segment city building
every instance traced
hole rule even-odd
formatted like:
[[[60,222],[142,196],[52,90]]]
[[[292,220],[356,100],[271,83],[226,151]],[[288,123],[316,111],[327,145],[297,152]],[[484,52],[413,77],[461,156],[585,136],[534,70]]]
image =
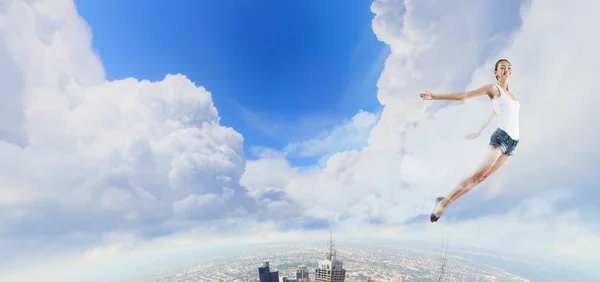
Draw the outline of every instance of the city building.
[[[272,272],[271,273],[269,263],[268,261],[263,263],[263,266],[258,268],[259,274],[259,281],[262,282],[279,282],[279,273],[278,271]]]
[[[345,273],[346,271],[343,267],[343,261],[336,259],[336,252],[334,249],[333,241],[330,234],[329,252],[326,255],[326,259],[319,262],[318,266],[315,270],[315,282],[345,282]]]
[[[309,282],[309,272],[307,267],[303,265],[302,265],[300,266],[299,266],[296,272],[296,278],[297,282]]]

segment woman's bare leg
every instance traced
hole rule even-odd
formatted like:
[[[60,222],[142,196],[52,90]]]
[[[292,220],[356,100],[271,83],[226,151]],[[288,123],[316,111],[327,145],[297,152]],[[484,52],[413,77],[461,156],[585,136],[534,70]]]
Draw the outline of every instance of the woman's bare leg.
[[[495,166],[495,164],[503,154],[501,150],[494,146],[490,145],[489,150],[485,156],[484,159],[477,169],[468,177],[459,182],[455,188],[448,194],[448,196],[441,200],[433,212],[433,216],[439,218],[453,202],[463,195],[465,194],[490,175],[488,172],[495,172],[501,165],[501,164],[493,171],[492,170]],[[436,221],[437,219],[432,219],[432,221]],[[502,160],[503,163],[506,160]]]
[[[505,162],[508,158],[508,156],[503,154],[494,162],[494,163],[490,169],[488,171],[478,183],[474,183],[467,189],[460,191],[455,197],[451,199],[452,201],[450,202],[453,202],[465,194],[469,191],[475,186],[484,181],[491,175],[497,171]]]

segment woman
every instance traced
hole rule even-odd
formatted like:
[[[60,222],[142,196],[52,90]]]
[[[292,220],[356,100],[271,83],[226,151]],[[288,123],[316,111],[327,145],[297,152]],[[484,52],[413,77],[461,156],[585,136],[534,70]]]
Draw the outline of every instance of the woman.
[[[435,206],[430,218],[430,222],[436,222],[452,203],[483,181],[499,169],[512,154],[517,146],[519,141],[519,116],[520,104],[509,90],[508,83],[511,73],[511,63],[505,59],[501,59],[495,63],[494,73],[497,80],[497,84],[488,84],[474,90],[467,92],[448,94],[434,94],[428,91],[420,92],[420,97],[425,100],[466,100],[481,96],[486,95],[492,100],[493,112],[478,132],[467,135],[468,139],[476,138],[491,121],[496,115],[499,119],[499,123],[498,127],[491,137],[488,150],[483,161],[479,166],[471,175],[459,182],[455,188],[445,197],[438,197],[435,202]]]

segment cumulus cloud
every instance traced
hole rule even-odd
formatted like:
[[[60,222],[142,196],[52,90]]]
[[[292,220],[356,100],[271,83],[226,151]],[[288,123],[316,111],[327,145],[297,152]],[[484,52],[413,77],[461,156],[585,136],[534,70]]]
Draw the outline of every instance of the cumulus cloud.
[[[449,155],[441,162],[438,154],[451,146],[456,147],[454,156],[459,157],[463,154],[460,149],[467,152],[465,143],[457,142],[446,144],[432,141],[447,133],[452,134],[455,141],[468,132],[466,126],[449,127],[456,121],[447,121],[442,132],[434,130],[439,120],[423,120],[428,113],[417,96],[418,91],[426,87],[449,88],[459,90],[460,82],[469,80],[472,70],[479,65],[478,56],[487,51],[479,42],[488,40],[493,34],[486,25],[472,24],[473,18],[462,18],[458,22],[453,13],[467,14],[462,6],[437,7],[434,15],[426,14],[433,4],[426,1],[375,1],[371,7],[374,12],[373,28],[379,38],[390,45],[392,52],[388,58],[379,82],[379,99],[385,107],[368,140],[368,146],[361,150],[352,150],[335,154],[328,159],[327,166],[319,173],[309,172],[296,175],[287,184],[286,195],[304,206],[311,216],[385,219],[390,221],[401,222],[423,213],[423,204],[430,198],[433,187],[438,187],[440,191],[452,181],[447,179],[453,174],[442,170],[434,175],[428,172],[439,168],[450,167],[454,155]],[[492,11],[494,5],[486,2],[470,7],[469,11]],[[475,56],[448,56],[449,49],[470,50]],[[415,131],[430,135],[417,141],[408,133],[418,122],[419,126]],[[466,41],[453,35],[462,32],[478,35]],[[484,20],[484,14],[479,12],[474,16]],[[459,158],[463,164],[468,164],[469,158]],[[430,146],[438,146],[437,151],[430,150]],[[337,197],[333,203],[328,197]],[[447,68],[452,68],[454,72],[448,72]],[[471,122],[471,126],[477,126],[475,122]],[[403,22],[397,24],[399,17]],[[251,174],[250,168],[245,174]],[[464,5],[472,5],[463,1]]]
[[[182,75],[168,75],[163,80],[154,82],[130,78],[117,81],[106,81],[102,65],[91,47],[91,33],[84,21],[78,16],[73,1],[10,1],[0,5],[0,43],[1,73],[11,75],[3,76],[1,96],[8,111],[3,111],[0,138],[0,214],[1,262],[37,253],[50,253],[71,248],[83,248],[100,240],[105,232],[115,231],[148,236],[170,232],[178,227],[176,222],[183,222],[233,217],[253,211],[255,202],[238,183],[245,168],[242,136],[231,128],[220,125],[218,113],[212,102],[211,94]]]
[[[295,176],[298,171],[298,168],[293,168],[289,162],[285,157],[286,154],[278,153],[266,155],[261,154],[262,157],[255,161],[249,162],[246,168],[246,172],[241,180],[241,184],[249,190],[249,194],[256,198],[260,198],[269,192],[282,192],[291,177]]]
[[[598,33],[597,19],[591,15],[597,5],[583,0],[576,6],[558,1],[528,1],[521,3],[460,1],[449,3],[429,1],[376,1],[371,5],[374,13],[373,28],[379,39],[389,44],[392,51],[379,80],[379,100],[385,106],[369,137],[367,146],[360,150],[350,150],[332,155],[324,168],[297,172],[282,186],[273,188],[284,192],[284,200],[295,203],[309,216],[345,223],[363,224],[373,222],[402,226],[416,220],[406,232],[419,231],[426,222],[436,196],[444,195],[479,164],[494,127],[494,123],[476,140],[463,140],[464,135],[477,129],[492,110],[490,101],[482,98],[464,102],[422,102],[417,95],[423,88],[439,93],[450,93],[474,88],[493,81],[493,65],[498,58],[506,57],[513,63],[514,72],[510,87],[522,104],[522,140],[515,155],[503,169],[452,207],[440,224],[426,228],[430,231],[445,226],[457,234],[455,242],[478,242],[483,246],[501,242],[505,249],[550,256],[571,264],[596,262],[597,252],[592,245],[600,239],[598,225],[587,221],[591,214],[598,214],[598,208],[580,200],[593,196],[590,183],[597,183],[597,178],[591,169],[597,165],[598,151],[592,143],[599,130],[592,125],[598,116],[595,106],[600,98],[592,90],[595,84],[593,68],[600,63],[594,51],[600,42],[588,35]],[[272,162],[271,171],[293,171],[285,161]],[[254,162],[249,162],[244,178],[252,178],[258,171]],[[490,237],[475,235],[481,230],[494,230]],[[512,15],[520,15],[522,22],[505,20]],[[567,232],[568,228],[585,229],[585,233]],[[531,243],[542,236],[545,240]],[[513,240],[518,235],[522,240]]]

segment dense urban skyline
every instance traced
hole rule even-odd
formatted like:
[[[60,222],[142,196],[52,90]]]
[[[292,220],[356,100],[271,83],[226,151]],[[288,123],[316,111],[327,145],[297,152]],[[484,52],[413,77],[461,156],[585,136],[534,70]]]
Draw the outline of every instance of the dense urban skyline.
[[[179,269],[173,269],[141,278],[135,281],[177,281],[181,280],[192,281],[217,281],[238,282],[260,281],[258,268],[268,261],[271,272],[277,272],[279,277],[294,279],[299,266],[307,266],[311,282],[315,281],[315,270],[328,252],[327,245],[316,246],[312,244],[293,244],[286,246],[282,245],[272,246],[267,250],[255,247],[250,250],[242,250],[238,253],[215,260],[207,260]],[[425,249],[410,247],[399,247],[358,244],[345,244],[338,247],[337,253],[346,270],[345,282],[363,282],[369,279],[373,281],[437,281],[441,265],[441,256],[440,249]],[[573,271],[562,271],[551,265],[544,265],[516,258],[510,258],[487,253],[482,253],[454,250],[450,248],[446,256],[447,262],[443,281],[570,281],[594,281]]]

